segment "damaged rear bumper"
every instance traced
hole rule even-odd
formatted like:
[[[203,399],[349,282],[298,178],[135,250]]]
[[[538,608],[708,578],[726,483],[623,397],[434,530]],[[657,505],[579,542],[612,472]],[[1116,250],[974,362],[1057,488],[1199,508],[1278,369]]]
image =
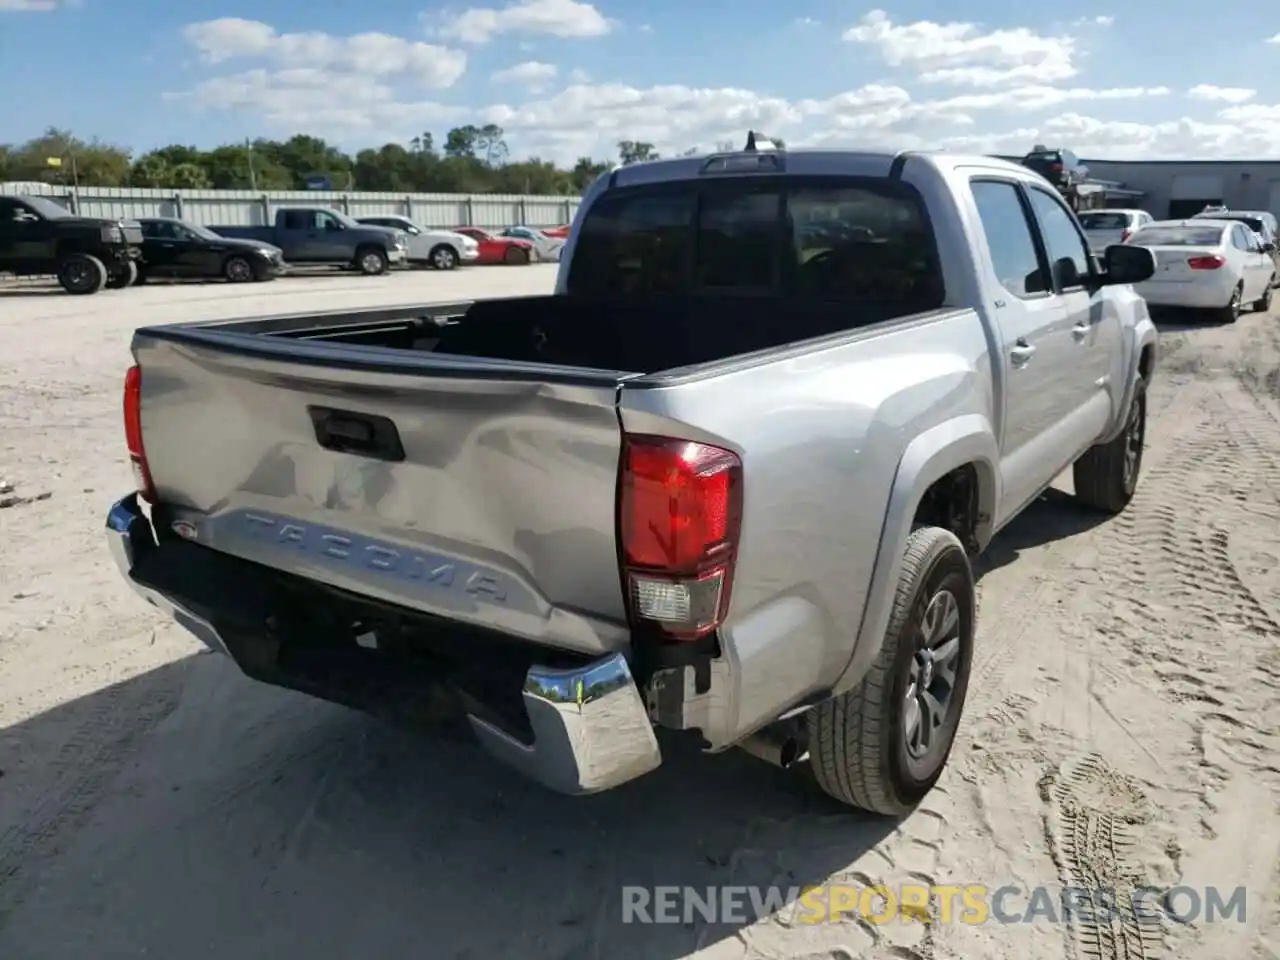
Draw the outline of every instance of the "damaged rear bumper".
[[[626,658],[618,652],[570,668],[535,665],[528,667],[520,694],[532,739],[504,729],[500,723],[468,710],[467,718],[480,743],[499,760],[554,791],[572,795],[591,794],[615,787],[655,769],[662,761],[654,731]],[[151,523],[132,494],[112,505],[105,520],[108,545],[121,574],[136,593],[171,617],[211,649],[230,655],[248,675],[356,707],[364,705],[338,693],[277,678],[242,653],[248,633],[268,642],[272,597],[253,564],[191,544],[179,543],[162,548],[171,552],[165,563],[154,562],[160,548]],[[178,578],[171,560],[181,550],[207,568],[198,577]],[[189,581],[190,587],[174,586]]]

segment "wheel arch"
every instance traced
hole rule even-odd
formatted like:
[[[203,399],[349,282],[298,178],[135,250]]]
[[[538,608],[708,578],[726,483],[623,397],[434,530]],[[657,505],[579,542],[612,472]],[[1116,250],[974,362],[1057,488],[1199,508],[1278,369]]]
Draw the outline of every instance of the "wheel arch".
[[[973,506],[966,529],[953,531],[972,553],[984,548],[993,536],[995,513],[1000,493],[998,445],[989,419],[981,414],[968,414],[941,423],[916,437],[905,449],[894,477],[860,625],[846,667],[831,689],[836,695],[857,684],[878,654],[891,612],[905,544],[922,517],[922,504],[928,509],[930,494],[942,486],[958,482],[957,489],[972,497]],[[925,515],[930,525],[940,525]]]

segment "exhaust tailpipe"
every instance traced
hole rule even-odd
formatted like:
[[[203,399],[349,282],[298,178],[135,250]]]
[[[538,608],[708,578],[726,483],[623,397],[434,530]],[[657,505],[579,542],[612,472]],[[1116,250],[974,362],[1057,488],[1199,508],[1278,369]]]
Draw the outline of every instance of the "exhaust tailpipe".
[[[737,745],[748,753],[775,766],[785,769],[807,756],[807,741],[806,732],[803,726],[788,720],[775,722],[740,741]]]

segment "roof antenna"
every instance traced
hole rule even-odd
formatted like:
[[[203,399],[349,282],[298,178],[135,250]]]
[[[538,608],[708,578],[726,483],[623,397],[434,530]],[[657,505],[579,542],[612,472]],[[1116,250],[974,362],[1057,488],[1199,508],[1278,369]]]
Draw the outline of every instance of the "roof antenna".
[[[757,152],[756,136],[754,131],[749,131],[746,145],[744,149],[745,152]]]

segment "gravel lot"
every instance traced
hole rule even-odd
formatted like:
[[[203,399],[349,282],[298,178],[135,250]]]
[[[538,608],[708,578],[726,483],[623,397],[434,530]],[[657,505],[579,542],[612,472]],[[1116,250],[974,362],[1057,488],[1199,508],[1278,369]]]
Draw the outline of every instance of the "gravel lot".
[[[24,284],[0,284],[0,475],[22,501],[0,511],[0,938],[4,960],[98,960],[123,957],[348,960],[353,957],[788,958],[1242,960],[1280,955],[1280,317],[1246,315],[1235,325],[1167,328],[1139,497],[1121,518],[1102,524],[1053,491],[994,543],[982,566],[980,647],[961,739],[941,788],[900,825],[842,811],[805,780],[735,752],[710,758],[673,750],[661,770],[613,793],[577,800],[552,796],[493,763],[468,741],[393,730],[354,712],[253,683],[166,622],[121,585],[100,533],[108,502],[131,487],[120,422],[120,390],[131,329],[159,321],[464,299],[550,291],[553,266],[365,277],[334,275],[249,286],[159,285],[77,299]],[[623,925],[622,885],[813,884],[831,879],[852,883],[922,881],[1000,885],[1186,885],[1248,888],[1247,922],[1137,925],[1114,922],[789,925],[785,914],[755,925]]]

